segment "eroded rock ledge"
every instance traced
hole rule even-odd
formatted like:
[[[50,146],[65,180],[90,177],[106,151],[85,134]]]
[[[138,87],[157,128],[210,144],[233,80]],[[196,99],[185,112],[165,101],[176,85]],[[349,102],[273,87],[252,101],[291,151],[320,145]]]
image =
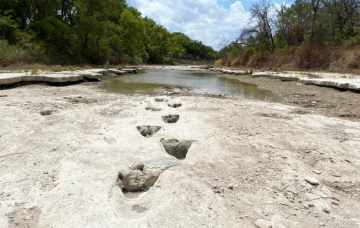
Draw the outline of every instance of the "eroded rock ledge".
[[[23,73],[0,73],[0,85],[9,85],[22,82],[38,82],[57,83],[78,82],[84,80],[98,80],[102,77],[109,76],[122,75],[126,74],[137,73],[137,69],[126,69],[122,70],[112,69],[90,69],[92,70],[72,71],[74,72],[68,71],[49,73],[43,73],[41,72],[37,74]]]
[[[271,72],[260,72],[252,73],[248,71],[239,71],[231,70],[216,68],[209,68],[208,70],[221,73],[228,74],[238,75],[251,74],[251,76],[255,78],[260,77],[268,77],[274,79],[278,79],[282,81],[299,81],[304,84],[309,85],[314,85],[328,87],[336,88],[342,90],[349,90],[353,91],[360,92],[360,78],[355,77],[351,78],[328,77],[326,73],[322,76],[317,74],[315,75],[319,78],[313,78],[309,77],[305,74],[297,73],[291,73],[285,72],[287,73]]]

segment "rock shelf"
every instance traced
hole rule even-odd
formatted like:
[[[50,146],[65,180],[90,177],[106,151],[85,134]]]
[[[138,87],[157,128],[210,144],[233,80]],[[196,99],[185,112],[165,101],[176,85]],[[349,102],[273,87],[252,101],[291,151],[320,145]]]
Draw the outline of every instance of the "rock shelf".
[[[0,73],[0,85],[9,85],[22,82],[37,82],[56,83],[60,83],[77,82],[85,80],[100,80],[101,77],[116,75],[122,75],[132,73],[137,73],[136,69],[117,70],[115,69],[90,69],[92,70],[74,71],[75,72],[67,71],[51,73],[45,73],[41,72],[37,74],[23,73]]]
[[[310,78],[305,74],[294,72],[290,72],[282,73],[276,72],[267,71],[263,72],[255,72],[250,75],[255,78],[268,77],[274,79],[278,79],[282,81],[298,81],[304,84],[309,85],[314,85],[334,88],[342,90],[349,90],[353,91],[358,92],[360,91],[360,77],[350,77],[346,78],[338,77],[333,77],[329,76],[329,73],[318,73],[314,74],[319,78]],[[244,71],[238,71],[225,69],[215,68],[209,68],[210,71],[222,73],[226,74],[241,75],[250,74],[250,72]]]

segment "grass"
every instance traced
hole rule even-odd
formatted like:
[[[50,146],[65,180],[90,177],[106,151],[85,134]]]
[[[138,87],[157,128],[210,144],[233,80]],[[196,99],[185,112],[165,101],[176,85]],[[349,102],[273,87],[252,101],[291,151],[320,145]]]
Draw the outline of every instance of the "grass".
[[[22,62],[29,62],[33,60],[33,58],[31,54],[26,50],[18,46],[10,45],[6,42],[8,41],[2,40],[0,38],[0,67],[6,67],[12,64]]]
[[[40,70],[34,69],[31,70],[31,75],[37,75],[39,71]]]
[[[320,77],[315,74],[311,73],[307,73],[306,76],[309,78],[318,78]]]
[[[65,66],[59,65],[55,65],[35,64],[25,64],[17,63],[19,64],[14,64],[0,69],[0,72],[4,73],[9,72],[14,73],[29,72],[33,73],[34,72],[38,73],[40,71],[48,73],[66,71],[70,71],[72,72],[78,70],[82,70],[94,68],[94,66],[84,65],[74,65],[70,66],[66,65]]]

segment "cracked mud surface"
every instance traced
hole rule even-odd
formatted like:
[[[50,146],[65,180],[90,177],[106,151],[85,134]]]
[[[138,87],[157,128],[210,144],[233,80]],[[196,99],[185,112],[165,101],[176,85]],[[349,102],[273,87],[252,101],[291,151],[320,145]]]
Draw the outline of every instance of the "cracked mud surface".
[[[175,110],[163,102],[156,103],[154,96],[129,96],[107,93],[99,90],[95,84],[86,83],[65,87],[49,87],[41,85],[33,85],[1,91],[0,115],[0,227],[80,227],[143,228],[194,227],[238,228],[240,223],[242,227],[255,227],[256,223],[270,224],[275,228],[305,228],[309,227],[350,228],[360,227],[360,123],[321,115],[299,111],[299,107],[261,102],[226,96],[175,96],[184,105],[176,110],[182,119],[177,124],[164,124],[161,117]],[[118,173],[143,178],[150,173],[162,172],[150,188],[133,199],[126,198],[116,181]],[[186,140],[194,142],[184,160],[180,161],[165,152],[161,138]],[[165,127],[150,139],[142,138],[135,127],[145,125]],[[160,113],[145,110],[149,103],[161,108]],[[44,117],[38,113],[44,110],[54,110],[52,115]],[[305,179],[311,177],[318,185],[309,184]],[[174,103],[173,95],[165,98]],[[131,188],[133,182],[129,181],[125,185]],[[146,183],[145,179],[136,183]]]

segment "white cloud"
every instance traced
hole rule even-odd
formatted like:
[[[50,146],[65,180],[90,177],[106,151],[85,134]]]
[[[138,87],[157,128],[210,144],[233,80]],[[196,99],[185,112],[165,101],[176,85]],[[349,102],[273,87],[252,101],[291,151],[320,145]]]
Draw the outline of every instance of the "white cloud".
[[[128,4],[137,8],[143,15],[151,18],[159,24],[163,25],[171,32],[182,32],[188,35],[190,38],[202,41],[205,44],[211,46],[216,49],[220,49],[222,45],[234,40],[237,36],[238,38],[242,26],[247,23],[250,14],[246,12],[240,1],[233,2],[229,10],[220,5],[217,0],[149,0],[129,0]],[[224,2],[224,0],[219,0],[220,2]]]

